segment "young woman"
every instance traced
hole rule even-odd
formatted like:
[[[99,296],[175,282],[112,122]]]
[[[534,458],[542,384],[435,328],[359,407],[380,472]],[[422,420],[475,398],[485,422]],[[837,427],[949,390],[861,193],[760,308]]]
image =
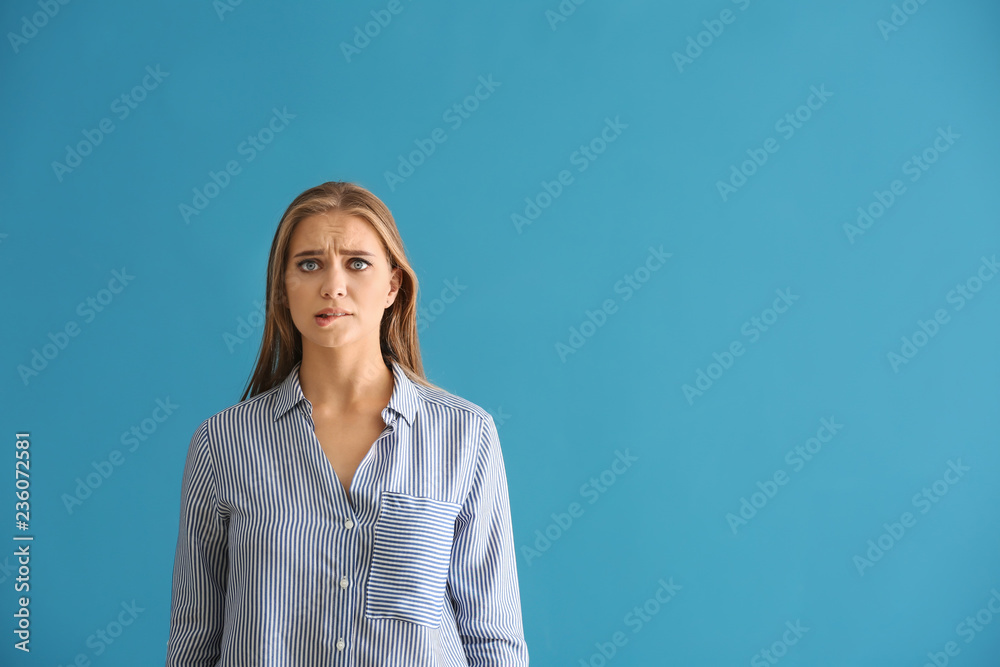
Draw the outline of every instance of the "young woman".
[[[284,212],[272,243],[266,279],[266,319],[258,362],[241,401],[202,422],[189,445],[182,479],[179,530],[174,564],[167,665],[241,667],[527,665],[506,478],[495,423],[487,411],[426,381],[416,330],[417,280],[390,211],[373,193],[351,183],[329,182],[302,192]]]

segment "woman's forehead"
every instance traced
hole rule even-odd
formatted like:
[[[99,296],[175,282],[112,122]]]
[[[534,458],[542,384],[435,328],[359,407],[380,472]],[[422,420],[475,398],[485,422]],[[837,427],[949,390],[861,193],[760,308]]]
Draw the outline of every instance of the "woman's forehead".
[[[311,216],[300,221],[293,232],[290,243],[293,248],[307,245],[319,247],[345,247],[352,248],[377,244],[378,236],[367,221],[355,215],[325,213]],[[372,247],[364,249],[376,250]]]

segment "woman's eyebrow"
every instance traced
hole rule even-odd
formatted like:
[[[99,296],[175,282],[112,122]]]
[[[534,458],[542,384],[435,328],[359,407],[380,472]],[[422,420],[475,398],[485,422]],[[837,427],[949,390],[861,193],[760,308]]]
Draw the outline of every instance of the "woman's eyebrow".
[[[376,256],[372,253],[362,250],[346,249],[342,249],[339,254],[344,255],[354,255],[374,257]],[[294,255],[293,258],[305,256],[320,256],[326,253],[321,250],[314,250],[304,250]]]

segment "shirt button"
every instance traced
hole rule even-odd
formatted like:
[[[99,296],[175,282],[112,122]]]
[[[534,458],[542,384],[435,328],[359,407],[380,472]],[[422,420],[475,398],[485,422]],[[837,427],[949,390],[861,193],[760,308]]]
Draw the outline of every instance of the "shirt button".
[[[349,518],[347,518],[344,523],[345,528],[349,530],[349,529],[353,528],[354,524],[352,520]]]
[[[348,579],[344,575],[340,581],[340,585],[342,589],[347,589],[349,585]]]
[[[336,643],[336,647],[337,649],[342,651],[344,649],[345,645],[343,638],[338,638],[337,642]]]

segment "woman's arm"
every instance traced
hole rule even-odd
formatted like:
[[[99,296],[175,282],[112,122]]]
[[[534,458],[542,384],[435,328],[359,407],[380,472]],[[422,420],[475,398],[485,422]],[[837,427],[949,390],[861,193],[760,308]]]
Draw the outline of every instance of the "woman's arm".
[[[228,520],[220,513],[215,471],[212,463],[206,420],[196,431],[189,446],[182,479],[179,530],[173,572],[170,624],[166,663],[167,667],[214,666],[218,661],[224,622],[224,609],[228,571],[227,538]]]
[[[470,492],[457,518],[448,583],[460,635],[469,665],[474,667],[500,665],[507,667],[528,666],[528,652],[524,637],[516,565],[516,554],[512,532],[507,482],[496,428],[492,417],[488,415],[483,423],[475,470]]]

